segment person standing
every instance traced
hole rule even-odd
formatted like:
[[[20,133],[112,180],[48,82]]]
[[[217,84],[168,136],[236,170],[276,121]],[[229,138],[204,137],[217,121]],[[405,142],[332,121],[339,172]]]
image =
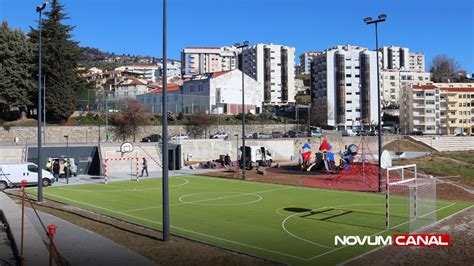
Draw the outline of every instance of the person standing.
[[[145,176],[144,175],[144,172],[146,172],[148,178],[147,162],[146,158],[144,157],[143,156],[142,168],[141,177]]]
[[[52,168],[53,175],[55,179],[56,183],[57,182],[59,181],[60,165],[58,160],[54,160]]]
[[[52,164],[51,160],[48,160],[45,167],[46,167],[46,169],[48,172],[52,172]]]

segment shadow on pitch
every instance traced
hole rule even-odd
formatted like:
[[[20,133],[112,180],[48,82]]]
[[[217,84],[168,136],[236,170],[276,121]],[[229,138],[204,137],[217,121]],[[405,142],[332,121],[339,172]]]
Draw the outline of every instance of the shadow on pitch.
[[[296,217],[307,220],[325,222],[336,224],[345,225],[355,226],[363,228],[382,230],[386,229],[385,228],[385,214],[379,213],[359,211],[351,210],[347,209],[329,208],[317,210],[313,210],[305,208],[297,207],[288,207],[283,209],[286,211],[296,213],[302,213]],[[406,219],[406,217],[397,217],[401,219]]]

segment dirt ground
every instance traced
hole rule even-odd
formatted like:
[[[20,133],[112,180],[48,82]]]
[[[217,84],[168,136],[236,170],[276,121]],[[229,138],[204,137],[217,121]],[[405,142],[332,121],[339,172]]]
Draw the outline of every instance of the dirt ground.
[[[195,241],[176,236],[171,236],[171,242],[165,244],[162,240],[162,233],[158,231],[135,225],[78,208],[48,200],[45,200],[41,205],[37,204],[38,210],[51,214],[79,226],[99,234],[120,244],[139,254],[152,260],[161,265],[263,265],[277,265],[277,263],[212,246]],[[21,204],[17,193],[13,193],[9,196]]]
[[[246,171],[246,180],[250,181],[279,184],[302,186],[304,178],[309,178],[318,174],[314,172],[305,172],[296,170],[284,171],[274,171],[273,169],[263,168],[259,168],[266,171],[265,175],[258,174],[255,169]],[[474,202],[474,194],[471,194],[459,187],[446,183],[440,183],[443,181],[437,183],[437,198],[445,200],[454,200]],[[227,170],[223,171],[219,171],[207,173],[202,175],[224,178],[241,179],[242,177],[241,172],[237,172],[233,170]],[[463,186],[460,182],[458,185]]]
[[[456,215],[447,220],[441,222],[434,227],[424,230],[425,233],[429,233],[450,234],[452,244],[448,247],[406,247],[388,246],[349,262],[345,265],[431,265],[474,265],[474,207],[471,208]]]

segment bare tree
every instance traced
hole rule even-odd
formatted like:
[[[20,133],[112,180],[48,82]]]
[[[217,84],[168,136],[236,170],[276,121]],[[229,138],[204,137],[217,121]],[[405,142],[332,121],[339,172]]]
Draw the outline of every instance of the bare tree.
[[[129,99],[122,103],[123,107],[121,108],[122,112],[118,113],[112,117],[112,121],[111,122],[113,126],[112,130],[117,137],[123,141],[124,141],[128,138],[132,137],[135,142],[136,134],[140,126],[144,124],[147,118],[147,115],[144,106],[138,101],[133,99]]]
[[[216,119],[214,116],[207,114],[203,112],[198,112],[200,113],[194,113],[190,115],[187,116],[188,123],[187,124],[187,133],[193,137],[194,138],[204,136],[206,137],[207,135],[208,128],[213,125],[216,124]]]
[[[452,58],[445,55],[439,55],[434,57],[432,61],[430,71],[432,74],[432,80],[435,82],[452,82],[457,80],[457,73],[460,69],[459,63]]]

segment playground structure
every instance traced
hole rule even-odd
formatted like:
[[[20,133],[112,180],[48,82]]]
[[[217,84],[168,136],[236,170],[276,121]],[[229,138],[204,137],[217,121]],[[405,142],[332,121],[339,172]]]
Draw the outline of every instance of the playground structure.
[[[324,188],[361,191],[377,191],[379,186],[378,181],[378,164],[377,159],[369,148],[366,138],[363,135],[359,144],[349,144],[344,152],[334,152],[330,143],[325,139],[322,140],[318,152],[314,153],[314,158],[309,144],[304,144],[298,166],[298,170],[309,172],[318,172],[302,181],[302,185]],[[400,176],[392,175],[392,180],[398,180]],[[383,172],[384,177],[387,174]]]

